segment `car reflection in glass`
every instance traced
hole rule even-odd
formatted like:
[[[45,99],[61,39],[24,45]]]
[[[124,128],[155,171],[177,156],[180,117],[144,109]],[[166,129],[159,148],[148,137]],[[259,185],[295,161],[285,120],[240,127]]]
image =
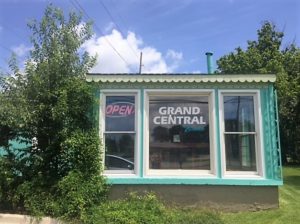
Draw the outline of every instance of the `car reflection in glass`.
[[[134,164],[133,162],[129,160],[118,156],[112,155],[107,154],[105,157],[105,166],[107,170],[133,170],[134,168]]]

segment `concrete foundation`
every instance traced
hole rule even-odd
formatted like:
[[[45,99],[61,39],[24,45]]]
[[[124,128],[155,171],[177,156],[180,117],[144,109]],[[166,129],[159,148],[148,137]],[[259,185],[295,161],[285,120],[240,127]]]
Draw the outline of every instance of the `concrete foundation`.
[[[188,185],[113,185],[110,191],[109,198],[113,200],[124,198],[128,195],[129,192],[139,192],[137,193],[153,192],[164,202],[169,205],[177,205],[185,207],[199,207],[212,208],[224,211],[235,211],[252,210],[250,211],[274,208],[278,208],[279,204],[278,193],[278,186],[228,186]]]
[[[0,212],[0,224],[62,224],[62,222],[57,221],[57,220],[46,217],[39,220],[29,216],[16,214],[1,214]]]

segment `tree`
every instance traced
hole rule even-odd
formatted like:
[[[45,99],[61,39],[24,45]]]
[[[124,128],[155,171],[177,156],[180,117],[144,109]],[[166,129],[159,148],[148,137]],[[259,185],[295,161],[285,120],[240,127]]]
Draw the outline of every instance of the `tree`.
[[[300,141],[300,89],[300,49],[293,44],[283,48],[282,44],[284,33],[277,30],[275,25],[267,21],[262,24],[261,29],[257,31],[258,39],[254,41],[248,41],[248,45],[246,51],[239,47],[234,51],[220,58],[217,62],[220,73],[245,74],[257,73],[261,74],[272,73],[277,75],[277,80],[276,85],[278,93],[280,125],[282,149],[282,156],[285,161],[286,159],[286,154],[292,156],[300,162],[300,149],[299,145]]]
[[[33,46],[26,64],[24,73],[21,73],[16,64],[16,59],[12,58],[10,65],[13,75],[1,81],[0,133],[4,136],[1,140],[1,145],[5,147],[6,153],[11,158],[6,157],[2,165],[9,164],[14,167],[13,180],[10,187],[15,190],[15,195],[20,192],[18,200],[24,198],[25,204],[30,203],[28,197],[40,188],[43,193],[51,192],[52,196],[57,194],[60,183],[71,173],[78,172],[75,177],[85,177],[85,181],[90,179],[94,181],[94,176],[100,175],[101,166],[98,135],[95,129],[91,111],[95,103],[93,86],[86,83],[85,75],[95,63],[95,58],[90,56],[81,49],[81,45],[92,36],[91,23],[83,23],[80,16],[72,11],[66,19],[61,10],[50,5],[46,8],[44,16],[40,22],[34,20],[28,25],[32,32],[31,42]],[[15,150],[8,144],[8,140],[15,140],[24,142],[28,146],[21,150]],[[90,202],[97,199],[87,198]],[[21,191],[32,191],[26,194]],[[70,186],[64,182],[64,186]],[[34,200],[40,198],[37,196]]]

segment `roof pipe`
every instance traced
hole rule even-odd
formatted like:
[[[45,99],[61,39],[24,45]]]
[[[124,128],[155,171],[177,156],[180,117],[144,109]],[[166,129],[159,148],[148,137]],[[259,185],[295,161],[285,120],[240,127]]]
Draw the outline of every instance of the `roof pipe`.
[[[207,70],[208,74],[212,74],[214,73],[213,62],[213,57],[212,59],[213,53],[211,52],[206,52],[207,60]]]

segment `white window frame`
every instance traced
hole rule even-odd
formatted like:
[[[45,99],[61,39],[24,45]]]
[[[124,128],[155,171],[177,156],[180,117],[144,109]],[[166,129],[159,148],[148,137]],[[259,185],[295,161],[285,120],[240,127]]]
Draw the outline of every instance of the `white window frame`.
[[[102,90],[100,93],[100,104],[99,123],[100,137],[102,140],[104,151],[102,155],[103,157],[103,165],[104,175],[110,177],[135,177],[139,175],[139,170],[140,170],[139,166],[140,149],[139,151],[140,145],[140,132],[139,128],[140,120],[140,91],[136,90]],[[104,170],[105,162],[105,124],[105,119],[106,97],[109,96],[135,96],[135,131],[117,131],[115,132],[111,131],[107,133],[124,133],[135,134],[134,147],[134,170]]]
[[[143,170],[146,177],[153,177],[157,176],[164,177],[173,177],[202,178],[215,178],[217,169],[216,164],[217,159],[216,156],[216,144],[215,121],[215,99],[214,90],[210,89],[201,90],[193,89],[195,90],[179,89],[168,89],[166,90],[148,89],[144,91],[144,106],[145,104],[144,113],[144,159],[143,163],[144,165]],[[194,170],[172,169],[150,169],[149,166],[149,96],[208,96],[209,108],[209,136],[210,142],[210,170]]]
[[[264,168],[264,158],[262,138],[262,124],[261,111],[260,90],[250,90],[244,89],[246,90],[219,90],[219,105],[220,137],[221,153],[222,167],[221,165],[222,173],[223,178],[263,178],[265,173]],[[224,113],[224,96],[253,96],[254,109],[255,129],[255,143],[256,165],[256,171],[227,171],[226,168],[225,130]]]

